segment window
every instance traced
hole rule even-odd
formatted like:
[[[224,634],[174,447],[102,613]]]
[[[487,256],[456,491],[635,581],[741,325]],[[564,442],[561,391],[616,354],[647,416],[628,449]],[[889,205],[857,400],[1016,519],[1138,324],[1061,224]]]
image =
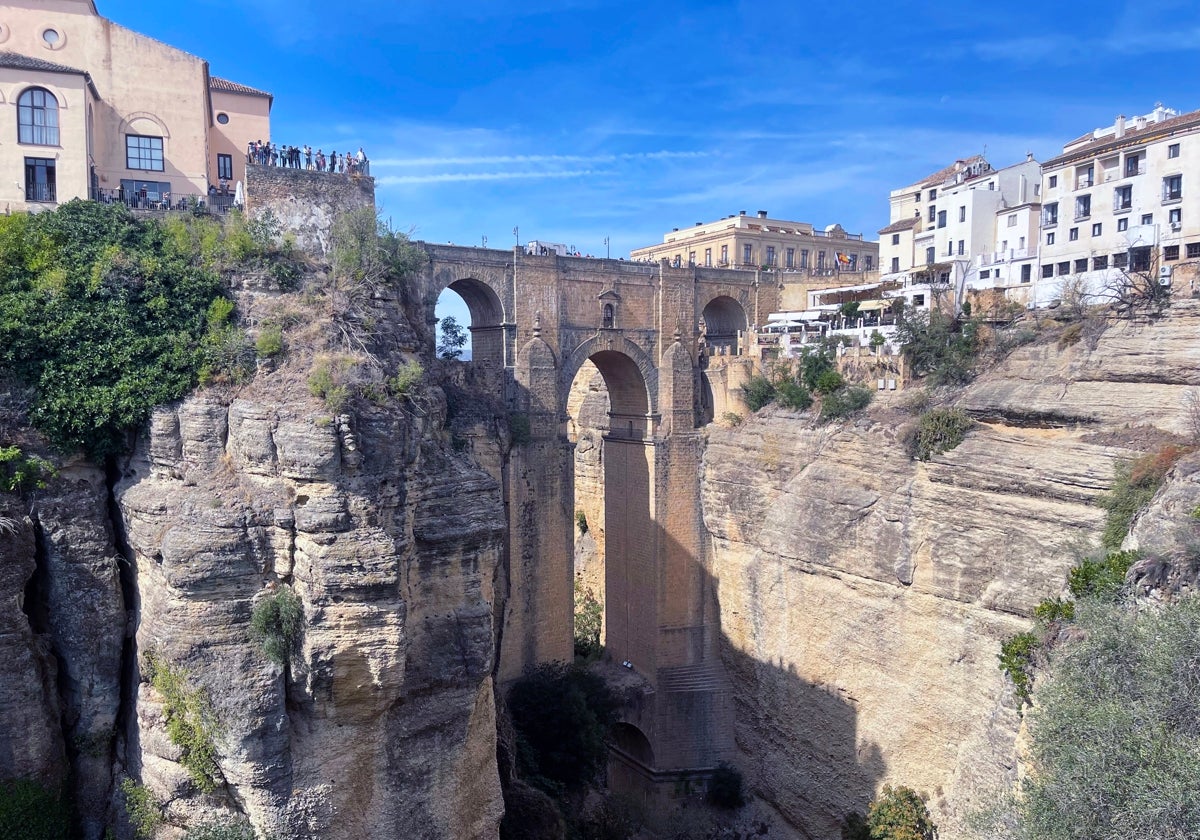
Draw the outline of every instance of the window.
[[[957,255],[963,255],[965,250],[965,240],[958,240],[957,245]]]
[[[1080,258],[1075,260],[1074,265],[1074,271],[1077,273],[1082,273],[1087,271],[1088,262],[1087,258]]]
[[[1121,252],[1113,254],[1112,264],[1114,268],[1125,268],[1128,264],[1128,252]]]
[[[228,180],[232,180],[233,174],[232,156],[225,154],[218,154],[217,161],[218,179]]]
[[[1102,235],[1102,223],[1096,223],[1092,225],[1091,234],[1094,237]]]
[[[1017,224],[1017,214],[1010,214],[1007,218],[1007,227],[1015,227]]]
[[[1153,214],[1144,214],[1141,217],[1140,225],[1149,225],[1153,224]]]
[[[891,259],[890,272],[894,273],[899,272],[899,257],[894,257]]]
[[[945,228],[947,221],[947,212],[943,210],[937,213],[937,228]]]
[[[1134,176],[1142,173],[1141,161],[1142,159],[1139,155],[1133,154],[1126,156],[1125,177]]]
[[[707,268],[712,266],[712,248],[706,248],[705,251],[704,263]]]
[[[1058,181],[1057,175],[1052,175],[1048,177],[1048,188],[1052,189],[1057,187]]]
[[[1022,250],[1026,249],[1026,237],[1023,236],[1019,238],[1019,243],[1018,248]]]
[[[1079,237],[1077,227],[1073,227],[1069,229],[1069,241],[1077,241]]]
[[[990,269],[986,270],[980,270],[980,279],[990,279],[991,273]]]
[[[602,312],[602,326],[606,329],[611,329],[615,327],[615,309],[612,303],[605,303]]]
[[[25,200],[31,202],[56,202],[56,163],[54,159],[33,158],[27,157],[25,161]]]
[[[864,271],[871,271],[873,267],[873,257],[870,255],[866,255],[864,258]]]
[[[932,264],[936,261],[935,248],[933,247],[926,247],[926,258],[925,260],[926,264]]]
[[[1062,276],[1068,275],[1070,272],[1070,261],[1064,261],[1057,264],[1057,275]]]
[[[696,251],[690,251],[688,257],[688,265],[692,267],[696,266]]]
[[[728,265],[729,260],[728,257],[728,245],[722,245],[720,253],[720,261],[721,265]]]
[[[1094,185],[1094,165],[1089,165],[1085,167],[1076,167],[1077,189],[1088,188]]]
[[[786,268],[794,268],[795,258],[795,249],[790,247],[786,249],[785,256],[786,263],[785,261]]]
[[[1128,230],[1128,224],[1129,220],[1126,216],[1126,218],[1121,218],[1117,220],[1117,232],[1123,232]]]
[[[159,137],[132,135],[126,135],[127,153],[127,169],[164,171],[163,150],[163,139]]]
[[[960,206],[959,211],[959,217],[958,221],[961,223],[966,221],[966,206]]]
[[[1180,143],[1176,143],[1168,146],[1168,158],[1172,159],[1180,157]]]
[[[938,189],[934,188],[929,190],[929,200],[934,200],[937,196],[937,190]]]
[[[1129,210],[1132,205],[1132,185],[1126,185],[1115,188],[1114,193],[1114,211],[1118,211]]]
[[[1179,245],[1170,245],[1168,246],[1164,246],[1163,251],[1163,259],[1166,261],[1174,261],[1179,259]]]
[[[925,302],[925,296],[922,294],[918,294],[913,296],[913,307],[920,307],[924,306]]]
[[[1182,175],[1173,175],[1163,178],[1163,201],[1172,201],[1181,200],[1182,196]]]
[[[41,88],[31,88],[24,91],[18,98],[18,143],[55,146],[59,145],[59,123],[58,104],[54,95]]]
[[[937,218],[937,211],[935,205],[929,205],[928,219],[929,223],[934,223]]]
[[[1187,258],[1200,258],[1200,243],[1188,243],[1186,246],[1186,254]]]
[[[766,246],[766,264],[773,267],[776,262],[776,250],[775,246]]]
[[[1090,195],[1085,194],[1077,197],[1075,204],[1075,219],[1078,220],[1084,219],[1089,217],[1091,208],[1090,201]]]
[[[1057,224],[1058,218],[1058,203],[1054,202],[1044,206],[1043,211],[1043,227],[1051,227]]]
[[[1103,256],[1097,256],[1093,258],[1092,263],[1093,270],[1105,270],[1108,266],[1108,259],[1107,254]]]
[[[825,261],[826,253],[823,249],[817,253],[817,268],[822,270],[825,266]]]
[[[1054,266],[1051,264],[1047,264],[1042,266],[1042,278],[1052,278],[1053,276]]]
[[[1031,280],[1032,265],[1028,263],[1021,265],[1020,282],[1025,283],[1029,283]]]
[[[1046,235],[1046,245],[1051,245],[1055,244],[1055,236],[1054,232],[1048,232]]]
[[[1170,208],[1168,222],[1173,225],[1180,225],[1182,218],[1182,208]]]
[[[1151,257],[1151,247],[1147,246],[1131,248],[1129,253],[1130,267],[1131,271],[1148,271],[1150,267]]]
[[[922,197],[922,193],[919,191],[915,193],[914,192],[913,197],[915,202],[920,202]]]
[[[801,255],[800,268],[808,268],[809,264],[809,253],[808,249],[801,249]]]
[[[217,123],[221,125],[227,125],[230,121],[229,114],[222,112],[217,114],[216,119]]]
[[[61,40],[61,34],[56,30],[52,28],[48,28],[42,32],[42,39],[46,45],[52,48],[56,48],[59,44]]]
[[[900,244],[900,234],[892,234],[892,246],[896,246]]]
[[[742,261],[743,265],[748,265],[752,264],[752,246],[746,243],[743,247],[743,259]]]
[[[946,256],[953,256],[954,252],[954,245],[953,241],[947,241],[947,249]]]

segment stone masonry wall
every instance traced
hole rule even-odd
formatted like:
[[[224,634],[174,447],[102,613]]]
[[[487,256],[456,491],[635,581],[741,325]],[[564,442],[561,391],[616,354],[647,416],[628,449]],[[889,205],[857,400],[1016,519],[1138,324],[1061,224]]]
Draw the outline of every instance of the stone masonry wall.
[[[247,169],[247,211],[250,217],[257,217],[270,210],[286,230],[294,234],[301,249],[320,257],[330,251],[330,233],[336,218],[344,213],[365,207],[375,207],[374,179],[368,176],[339,174],[273,167],[250,165]]]

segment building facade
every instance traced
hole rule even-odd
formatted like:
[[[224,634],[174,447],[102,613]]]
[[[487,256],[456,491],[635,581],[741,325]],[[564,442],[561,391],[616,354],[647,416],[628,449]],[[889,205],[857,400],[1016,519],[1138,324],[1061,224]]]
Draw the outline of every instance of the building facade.
[[[270,137],[270,94],[211,76],[207,61],[103,19],[92,0],[11,0],[0,11],[0,210],[38,209],[81,197],[165,206],[189,196],[204,197],[223,180],[233,183],[244,178],[248,142]]]
[[[1066,144],[1061,155],[1045,163],[1042,174],[1041,263],[1037,286],[1030,305],[1043,305],[1061,297],[1065,284],[1078,283],[1081,288],[1103,300],[1106,290],[1122,283],[1128,272],[1154,272],[1163,284],[1170,284],[1175,268],[1183,262],[1200,260],[1200,119],[1200,110],[1182,114],[1159,105],[1151,113],[1131,119],[1118,115],[1113,125],[1099,128]]]
[[[837,223],[819,231],[810,223],[770,219],[766,210],[750,216],[743,211],[714,222],[697,224],[692,228],[676,229],[665,235],[662,244],[636,249],[631,254],[632,260],[657,262],[664,259],[674,266],[694,266],[752,269],[771,269],[805,274],[809,276],[835,278],[843,273],[858,274],[875,271],[878,266],[878,243],[865,240],[861,234],[846,233]]]

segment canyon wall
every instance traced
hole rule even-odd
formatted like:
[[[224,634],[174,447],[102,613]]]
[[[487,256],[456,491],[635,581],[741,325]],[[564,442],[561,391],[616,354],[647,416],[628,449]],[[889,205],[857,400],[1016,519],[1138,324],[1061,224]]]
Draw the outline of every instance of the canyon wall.
[[[996,664],[1001,639],[1030,627],[1030,612],[1040,599],[1064,593],[1066,574],[1083,546],[1097,544],[1105,513],[1096,503],[1112,482],[1114,463],[1191,434],[1187,409],[1195,386],[1200,386],[1200,303],[1180,299],[1159,322],[1120,322],[1084,331],[1088,339],[1062,346],[1051,336],[1019,349],[952,399],[980,421],[960,446],[923,464],[908,458],[897,431],[913,418],[901,394],[881,398],[858,420],[819,427],[807,416],[769,408],[732,429],[710,426],[703,479],[703,505],[719,599],[726,660],[736,689],[739,760],[756,792],[788,819],[803,837],[836,839],[843,815],[864,809],[882,783],[905,784],[927,795],[944,838],[963,836],[963,818],[1016,776],[1015,747],[1021,720],[1016,699]],[[1171,481],[1159,496],[1171,498]]]

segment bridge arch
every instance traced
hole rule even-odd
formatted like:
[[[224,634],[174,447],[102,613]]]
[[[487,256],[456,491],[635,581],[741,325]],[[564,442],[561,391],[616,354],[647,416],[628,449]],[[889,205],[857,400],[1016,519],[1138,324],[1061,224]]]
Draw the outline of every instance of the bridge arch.
[[[471,358],[473,362],[492,367],[504,367],[504,333],[505,313],[500,296],[485,282],[470,276],[450,281],[443,289],[456,293],[466,305],[470,314]]]
[[[658,372],[649,355],[640,346],[619,335],[597,335],[583,342],[568,355],[562,366],[560,393],[566,395],[583,365],[589,360],[601,371],[609,394],[612,421],[634,421],[634,428],[649,433],[654,430],[649,425],[658,412],[657,398]]]
[[[739,348],[739,336],[744,336],[748,328],[748,318],[744,307],[735,299],[727,295],[720,295],[709,300],[702,311],[705,327],[707,345],[718,353],[729,355],[738,355],[740,349],[743,353],[745,348]]]

